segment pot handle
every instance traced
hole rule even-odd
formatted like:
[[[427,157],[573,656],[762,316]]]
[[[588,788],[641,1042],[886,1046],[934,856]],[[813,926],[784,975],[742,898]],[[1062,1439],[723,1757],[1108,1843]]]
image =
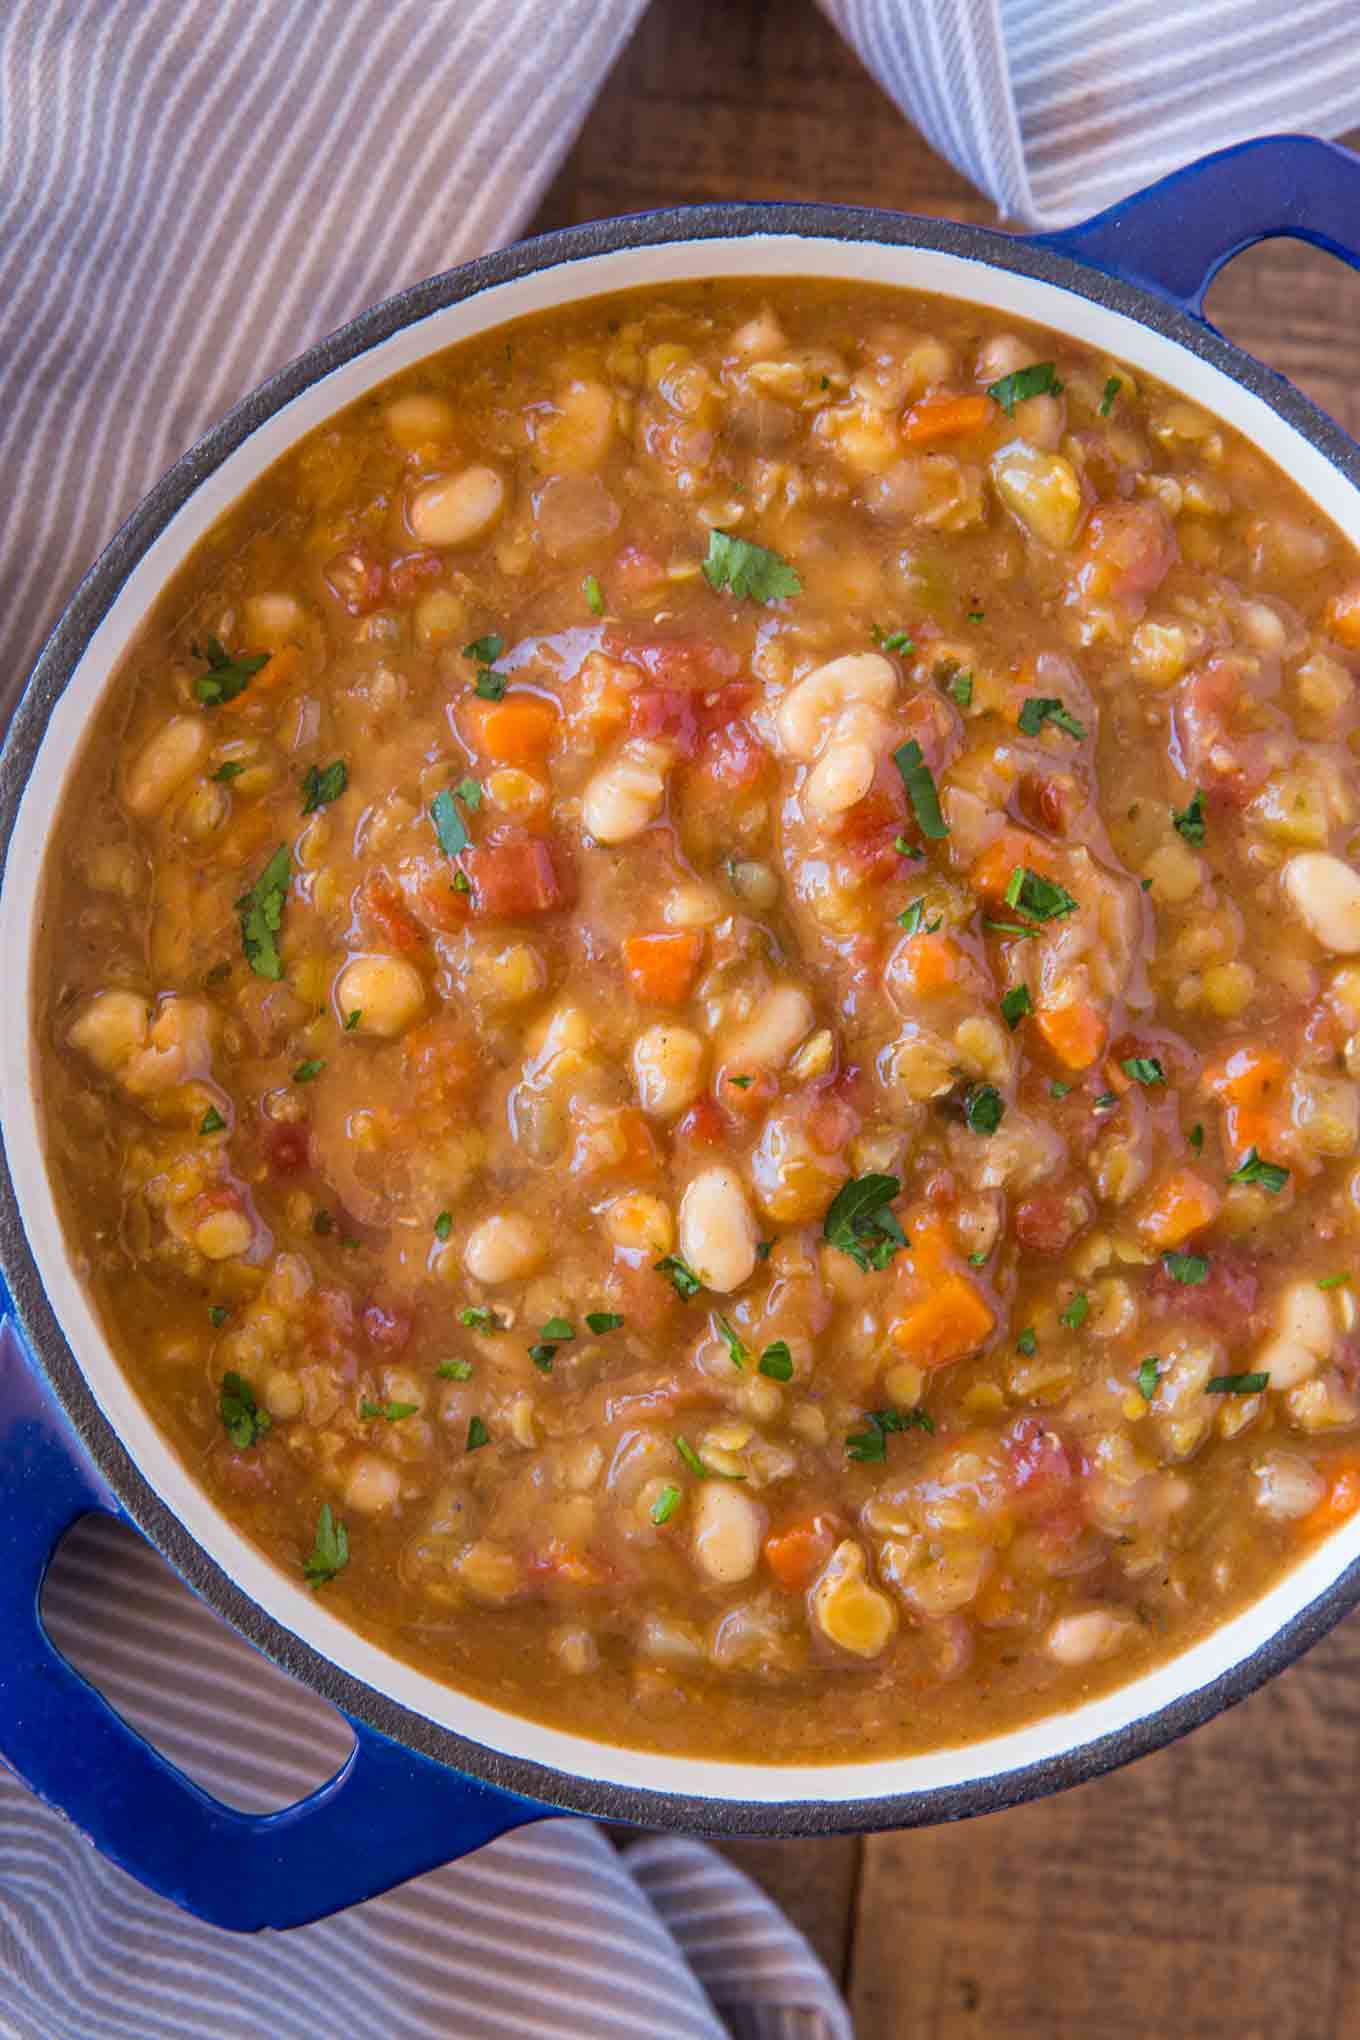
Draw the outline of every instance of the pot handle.
[[[294,1805],[264,1816],[244,1813],[213,1799],[148,1744],[56,1650],[40,1620],[39,1598],[48,1563],[68,1528],[91,1510],[124,1513],[86,1457],[24,1344],[8,1293],[0,1284],[0,1756],[36,1793],[70,1818],[97,1848],[152,1890],[217,1927],[243,1931],[297,1926],[324,1917],[476,1849],[502,1832],[549,1815],[552,1810],[470,1779],[350,1718],[356,1747],[334,1777]]]
[[[1074,227],[1032,237],[1034,242],[1127,281],[1147,286],[1201,319],[1205,292],[1221,267],[1236,254],[1264,239],[1286,235],[1322,246],[1354,267],[1360,267],[1360,155],[1306,134],[1282,134],[1250,140],[1202,157]]]

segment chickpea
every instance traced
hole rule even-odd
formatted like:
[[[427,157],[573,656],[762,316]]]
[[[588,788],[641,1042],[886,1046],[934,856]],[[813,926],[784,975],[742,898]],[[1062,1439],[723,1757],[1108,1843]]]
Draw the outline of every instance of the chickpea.
[[[289,1369],[275,1368],[265,1380],[262,1397],[264,1407],[273,1419],[283,1421],[295,1418],[301,1413],[303,1406],[303,1391],[297,1374]]]
[[[496,1214],[484,1220],[474,1228],[464,1247],[464,1266],[475,1280],[493,1286],[526,1276],[540,1266],[546,1255],[548,1243],[541,1228],[536,1227],[526,1218],[513,1214]]]
[[[200,716],[173,716],[143,747],[127,770],[123,790],[124,802],[135,817],[146,820],[160,811],[203,761],[211,740],[206,720]]]
[[[613,1245],[628,1251],[642,1251],[657,1259],[673,1250],[675,1238],[675,1223],[669,1207],[662,1199],[643,1192],[632,1192],[613,1199],[606,1209],[604,1219],[606,1231]]]
[[[679,1215],[680,1254],[705,1286],[719,1292],[732,1292],[748,1280],[756,1265],[757,1232],[744,1188],[734,1170],[722,1164],[703,1171],[690,1182],[682,1197]]]
[[[424,484],[411,498],[408,509],[408,523],[415,538],[423,545],[441,549],[463,546],[483,536],[500,516],[506,497],[505,484],[493,468],[475,464],[451,476],[438,477]]]
[[[391,1509],[398,1499],[400,1482],[399,1470],[391,1461],[376,1454],[366,1452],[355,1459],[347,1476],[343,1493],[344,1504],[351,1511],[364,1515],[380,1515]]]
[[[1062,1665],[1074,1667],[1111,1656],[1121,1648],[1133,1629],[1132,1622],[1104,1610],[1095,1609],[1059,1618],[1050,1628],[1045,1639],[1045,1647],[1049,1656]]]
[[[660,1022],[639,1035],[633,1045],[632,1058],[634,1076],[642,1109],[654,1118],[675,1118],[694,1102],[703,1088],[706,1045],[701,1036],[689,1029]]]
[[[383,417],[388,433],[402,450],[413,451],[423,446],[450,440],[454,435],[455,421],[452,406],[445,400],[432,394],[414,392],[393,399],[384,408]]]
[[[353,1031],[390,1039],[402,1033],[420,1017],[427,1002],[424,981],[415,967],[403,959],[382,954],[353,957],[342,969],[335,983],[335,1003],[346,1020],[357,1010],[360,1016]]]
[[[305,626],[305,612],[300,602],[287,593],[266,593],[250,598],[245,606],[244,615],[246,633],[251,643],[275,649],[297,639]]]
[[[99,1069],[110,1073],[124,1065],[145,1043],[150,1023],[150,1007],[147,1000],[128,990],[109,990],[96,996],[69,1029],[67,1038],[70,1044],[88,1057]]]
[[[598,381],[576,380],[560,393],[552,410],[531,421],[535,463],[545,473],[591,473],[606,459],[614,433],[614,400],[609,390]]]
[[[194,1234],[194,1245],[210,1261],[220,1261],[243,1254],[253,1242],[254,1230],[248,1217],[242,1212],[228,1208],[212,1212],[198,1224]]]

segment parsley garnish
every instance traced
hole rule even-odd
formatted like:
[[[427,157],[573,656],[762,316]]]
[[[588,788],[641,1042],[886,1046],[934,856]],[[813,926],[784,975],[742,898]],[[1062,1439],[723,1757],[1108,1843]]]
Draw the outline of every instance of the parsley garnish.
[[[786,1341],[778,1340],[767,1345],[761,1354],[758,1364],[758,1372],[771,1379],[782,1382],[788,1382],[793,1377],[793,1364],[790,1350]]]
[[[559,1343],[573,1341],[576,1335],[574,1328],[568,1320],[560,1316],[554,1316],[544,1323],[540,1336],[540,1342],[528,1347],[529,1355],[534,1364],[541,1372],[551,1373]]]
[[[1122,385],[1121,378],[1112,375],[1106,381],[1098,408],[1099,415],[1103,417],[1109,416]]]
[[[893,848],[899,855],[914,860],[921,860],[925,854],[922,848],[912,844],[904,837],[899,835],[894,839]]]
[[[470,777],[464,777],[453,790],[456,798],[464,804],[470,812],[476,812],[480,806],[483,796],[483,790],[479,782]]]
[[[905,654],[914,650],[914,644],[908,632],[900,630],[885,634],[876,623],[872,628],[872,635],[875,641],[883,650],[894,653]]]
[[[319,1236],[326,1236],[334,1231],[334,1218],[328,1209],[321,1208],[314,1213],[311,1223],[313,1232]]]
[[[1261,1393],[1267,1388],[1270,1378],[1269,1371],[1257,1372],[1246,1372],[1213,1377],[1205,1385],[1205,1393],[1249,1395]]]
[[[1093,1107],[1097,1110],[1108,1110],[1118,1105],[1119,1099],[1115,1092],[1105,1092],[1098,1095],[1093,1101]]]
[[[734,1366],[739,1370],[744,1370],[752,1356],[728,1320],[719,1314],[717,1321],[719,1331]]]
[[[1046,721],[1078,740],[1084,740],[1088,734],[1086,727],[1068,712],[1060,697],[1030,697],[1025,700],[1018,718],[1018,726],[1022,733],[1031,736],[1039,735]]]
[[[222,1378],[218,1413],[231,1441],[240,1450],[249,1449],[269,1432],[272,1422],[269,1412],[259,1409],[250,1385],[236,1372],[228,1372]]]
[[[461,1359],[454,1359],[437,1364],[436,1373],[438,1378],[447,1380],[466,1381],[472,1377],[473,1369],[471,1362]]]
[[[1174,1252],[1164,1252],[1161,1258],[1167,1273],[1173,1281],[1188,1286],[1199,1286],[1207,1280],[1209,1264],[1205,1257]]]
[[[490,1443],[490,1435],[485,1424],[480,1416],[473,1416],[469,1422],[465,1450],[470,1453]]]
[[[613,1312],[593,1311],[585,1313],[585,1321],[590,1331],[597,1336],[622,1327],[625,1321],[623,1315]]]
[[[836,1195],[825,1216],[823,1230],[825,1239],[849,1256],[863,1271],[882,1270],[908,1241],[890,1207],[892,1200],[900,1194],[901,1184],[896,1176],[870,1173],[847,1181]]]
[[[551,1374],[557,1350],[557,1345],[539,1342],[529,1346],[527,1350],[532,1362],[539,1371],[546,1374]]]
[[[797,572],[775,552],[724,532],[710,530],[707,556],[703,563],[704,578],[715,592],[729,591],[737,598],[769,604],[800,594],[802,585]]]
[[[470,1306],[459,1310],[459,1321],[466,1327],[488,1333],[493,1333],[502,1329],[492,1310],[486,1307]]]
[[[919,827],[926,838],[938,840],[947,837],[949,830],[943,818],[933,774],[925,763],[920,744],[914,738],[900,746],[894,754],[894,761],[901,775]]]
[[[475,692],[482,699],[498,700],[503,696],[507,685],[507,677],[492,669],[504,650],[504,639],[498,634],[492,632],[464,646],[463,655],[473,661],[478,668],[475,681]]]
[[[1089,1300],[1085,1292],[1078,1292],[1059,1314],[1059,1322],[1069,1329],[1076,1330],[1084,1323],[1089,1313]]]
[[[1160,1355],[1146,1357],[1140,1364],[1136,1376],[1136,1384],[1139,1393],[1145,1401],[1150,1402],[1154,1399],[1158,1383]]]
[[[490,668],[482,668],[477,673],[474,686],[474,692],[479,698],[496,701],[503,697],[508,683],[507,676]]]
[[[348,782],[347,766],[343,760],[337,759],[321,771],[314,765],[309,766],[303,780],[303,815],[309,814],[339,798],[345,792]]]
[[[562,1342],[575,1339],[575,1331],[570,1322],[561,1316],[552,1316],[542,1327],[542,1337]]]
[[[437,1215],[433,1223],[433,1230],[436,1237],[442,1242],[448,1240],[452,1229],[452,1217],[450,1212],[442,1209]]]
[[[237,900],[236,909],[240,918],[243,952],[252,970],[258,975],[276,981],[282,978],[283,970],[276,939],[280,929],[291,869],[290,854],[286,846],[280,846],[266,864],[254,886]]]
[[[1316,1286],[1319,1290],[1328,1291],[1344,1285],[1350,1282],[1351,1276],[1349,1271],[1343,1271],[1317,1280]]]
[[[974,682],[971,670],[953,673],[946,684],[945,690],[961,710],[969,708],[972,702]]]
[[[334,1578],[349,1561],[349,1543],[346,1525],[334,1516],[330,1504],[323,1504],[320,1509],[312,1552],[304,1562],[304,1575],[313,1589]]]
[[[205,641],[206,649],[200,652],[196,645],[190,647],[192,654],[206,662],[209,672],[194,679],[193,690],[198,701],[207,707],[216,707],[234,699],[246,689],[251,679],[269,662],[270,653],[231,656],[215,636],[209,635]]]
[[[1055,1079],[1049,1083],[1049,1095],[1056,1100],[1060,1100],[1069,1095],[1074,1086],[1068,1081]]]
[[[604,600],[599,580],[594,574],[587,576],[583,584],[583,590],[588,608],[593,615],[599,616],[604,613]]]
[[[417,1412],[419,1405],[414,1403],[394,1401],[379,1403],[368,1398],[362,1398],[359,1413],[362,1421],[372,1421],[380,1418],[390,1423],[400,1421]]]
[[[1034,939],[1037,931],[1019,924],[986,918],[983,924],[987,930],[1011,937],[1025,940]]]
[[[678,1255],[672,1254],[653,1264],[655,1271],[667,1276],[678,1294],[685,1300],[691,1299],[704,1285],[691,1268]]]
[[[652,1523],[658,1527],[663,1526],[672,1516],[680,1500],[680,1490],[673,1485],[667,1484],[661,1491],[653,1503],[649,1513]]]
[[[925,901],[918,897],[898,918],[899,924],[905,931],[909,937],[923,932],[927,934],[938,931],[942,924],[942,917],[937,915],[928,923],[924,923]]]
[[[314,1081],[327,1065],[324,1058],[309,1058],[292,1070],[292,1081],[297,1084],[304,1084]]]
[[[970,1129],[976,1133],[990,1135],[996,1131],[1004,1117],[1005,1104],[998,1090],[992,1085],[975,1085],[969,1087],[965,1094],[963,1103],[964,1117]]]
[[[739,1473],[733,1474],[723,1472],[706,1464],[686,1439],[678,1434],[674,1441],[677,1451],[687,1467],[696,1478],[703,1479],[716,1478],[734,1480],[744,1480],[746,1475]]]
[[[1204,793],[1197,789],[1187,808],[1180,811],[1172,809],[1172,817],[1175,828],[1187,843],[1197,848],[1204,845],[1206,833],[1206,819],[1204,809]]]
[[[1290,1173],[1288,1169],[1265,1160],[1259,1156],[1255,1147],[1250,1147],[1241,1165],[1227,1176],[1230,1183],[1257,1184],[1269,1194],[1278,1195],[1288,1180]]]
[[[1000,1002],[1000,1010],[1009,1028],[1013,1031],[1024,1016],[1032,1010],[1032,1001],[1028,987],[1022,984],[1011,988],[1003,996]]]
[[[354,1031],[357,1027],[362,1016],[362,1008],[355,1008],[350,1011],[344,1022],[344,1031]]]
[[[470,838],[451,791],[447,788],[440,791],[431,803],[430,815],[440,846],[448,857],[455,858],[469,845]]]
[[[986,386],[986,393],[995,400],[1008,417],[1013,417],[1016,404],[1031,397],[1046,393],[1059,394],[1063,386],[1055,374],[1053,362],[1040,362],[1015,371]]]
[[[1027,1357],[1031,1357],[1037,1352],[1037,1336],[1035,1330],[1032,1326],[1021,1331],[1016,1340],[1016,1350]]]
[[[228,783],[245,772],[247,768],[245,764],[237,761],[226,761],[217,768],[211,775],[212,781],[220,783]]]
[[[885,1461],[886,1457],[886,1438],[891,1433],[902,1433],[918,1428],[933,1436],[935,1429],[934,1422],[924,1409],[914,1408],[904,1412],[891,1409],[865,1412],[866,1431],[847,1436],[846,1449],[848,1458],[864,1463]]]
[[[1202,1151],[1204,1143],[1204,1129],[1201,1123],[1196,1123],[1190,1130],[1186,1137],[1188,1145],[1197,1153]]]
[[[1038,921],[1058,919],[1077,910],[1078,902],[1065,888],[1028,867],[1016,866],[1006,887],[1005,898],[1007,904]]]
[[[200,1135],[205,1136],[210,1135],[225,1128],[227,1122],[216,1107],[209,1107],[199,1124],[198,1130]]]
[[[211,1324],[216,1328],[221,1328],[226,1322],[230,1314],[228,1308],[218,1305],[211,1305],[208,1313]]]
[[[749,1089],[753,1081],[753,1077],[747,1073],[738,1075],[730,1075],[727,1080],[733,1086],[743,1090]]]
[[[1163,1066],[1156,1057],[1129,1057],[1121,1059],[1120,1067],[1131,1080],[1145,1087],[1165,1085],[1166,1081]]]

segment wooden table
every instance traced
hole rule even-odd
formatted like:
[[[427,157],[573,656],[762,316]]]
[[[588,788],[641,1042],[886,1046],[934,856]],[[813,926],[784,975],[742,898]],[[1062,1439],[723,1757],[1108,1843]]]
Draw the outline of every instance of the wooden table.
[[[949,1828],[856,1840],[736,1845],[727,1851],[778,1897],[814,1940],[850,1995],[859,2040],[1326,2040],[1360,2034],[1360,1887],[1355,1868],[1360,1782],[1360,1617],[1342,1626],[1300,1666],[1184,1743],[1057,1800]],[[541,208],[540,229],[675,202],[734,197],[858,201],[998,224],[994,209],[919,139],[807,0],[655,0]],[[1278,240],[1237,259],[1213,287],[1210,314],[1228,334],[1299,382],[1355,434],[1360,422],[1360,278],[1316,251]]]

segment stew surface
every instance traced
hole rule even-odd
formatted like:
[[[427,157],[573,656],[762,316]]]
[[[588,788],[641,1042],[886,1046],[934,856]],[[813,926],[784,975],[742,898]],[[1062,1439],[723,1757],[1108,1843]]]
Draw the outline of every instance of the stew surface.
[[[1296,487],[1218,420],[1077,344],[934,297],[757,281],[598,301],[431,358],[299,445],[214,530],[154,611],[93,726],[50,852],[37,1032],[50,1165],[74,1246],[124,1368],[220,1508],[344,1618],[424,1669],[502,1705],[625,1744],[773,1760],[911,1751],[990,1733],[1127,1680],[1221,1621],[1360,1505],[1360,810],[1357,805],[1360,561]]]

